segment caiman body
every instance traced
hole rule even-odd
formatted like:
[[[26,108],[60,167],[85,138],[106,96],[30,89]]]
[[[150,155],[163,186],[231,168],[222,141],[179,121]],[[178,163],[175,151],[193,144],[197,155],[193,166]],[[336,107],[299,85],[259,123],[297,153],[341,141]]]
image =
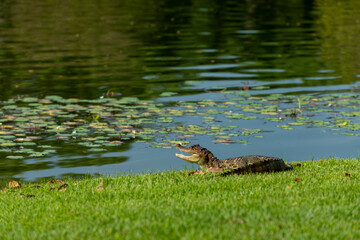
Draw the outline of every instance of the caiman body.
[[[181,154],[176,154],[176,156],[186,161],[191,163],[195,163],[199,165],[203,172],[222,172],[238,174],[251,173],[274,172],[292,170],[293,168],[290,164],[286,164],[281,158],[256,155],[243,156],[231,158],[220,160],[213,155],[208,149],[204,148],[197,144],[189,147],[184,147],[179,144],[175,145],[180,151],[193,154],[189,156]]]

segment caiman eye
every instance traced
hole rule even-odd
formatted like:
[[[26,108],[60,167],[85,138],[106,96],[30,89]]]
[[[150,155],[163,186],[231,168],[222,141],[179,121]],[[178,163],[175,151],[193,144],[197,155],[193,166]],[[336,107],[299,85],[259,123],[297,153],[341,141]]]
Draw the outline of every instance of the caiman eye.
[[[196,145],[192,145],[190,148],[193,150],[197,150],[199,146],[199,144],[194,144]]]

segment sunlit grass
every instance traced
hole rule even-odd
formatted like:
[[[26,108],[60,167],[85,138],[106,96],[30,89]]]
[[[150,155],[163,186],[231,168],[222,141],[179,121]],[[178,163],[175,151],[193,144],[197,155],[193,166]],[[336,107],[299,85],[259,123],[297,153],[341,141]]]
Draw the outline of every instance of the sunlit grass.
[[[88,178],[81,180],[68,179],[61,183],[22,183],[20,188],[7,188],[6,193],[0,193],[0,239],[360,239],[360,165],[357,159],[347,160],[331,159],[322,161],[304,162],[293,171],[265,174],[236,175],[225,177],[210,175],[188,175],[185,171],[98,178]]]

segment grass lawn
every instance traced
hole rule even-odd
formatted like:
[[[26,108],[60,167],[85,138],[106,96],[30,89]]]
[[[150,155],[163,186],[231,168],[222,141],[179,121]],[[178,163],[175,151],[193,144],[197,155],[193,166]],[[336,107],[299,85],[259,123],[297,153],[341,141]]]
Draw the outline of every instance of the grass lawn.
[[[348,160],[331,159],[318,161],[302,162],[300,166],[296,166],[294,171],[264,174],[235,175],[224,177],[213,175],[187,175],[185,171],[168,172],[155,174],[129,175],[114,177],[90,178],[79,180],[67,179],[62,183],[21,183],[21,187],[8,188],[0,193],[0,239],[360,239],[360,162],[356,159]]]

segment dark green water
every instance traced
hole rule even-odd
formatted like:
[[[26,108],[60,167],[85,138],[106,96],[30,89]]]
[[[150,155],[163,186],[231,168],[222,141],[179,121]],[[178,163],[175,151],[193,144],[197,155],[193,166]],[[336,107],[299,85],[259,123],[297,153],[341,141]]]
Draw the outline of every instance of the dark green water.
[[[132,125],[137,129],[156,129],[155,139],[132,137],[121,139],[123,143],[98,153],[90,152],[79,147],[74,136],[70,140],[62,141],[44,133],[37,133],[42,138],[35,144],[56,146],[56,151],[45,156],[16,159],[7,158],[24,146],[1,145],[9,151],[2,153],[3,159],[0,163],[0,175],[7,178],[12,177],[34,180],[42,177],[79,176],[87,173],[96,174],[114,174],[118,172],[181,169],[189,165],[174,156],[176,150],[170,147],[177,141],[200,143],[210,149],[220,158],[248,154],[262,154],[283,157],[289,161],[309,160],[332,156],[343,157],[358,157],[360,150],[359,145],[358,114],[342,114],[359,111],[358,92],[360,88],[360,34],[360,4],[357,0],[341,1],[329,0],[253,1],[29,1],[0,1],[0,83],[2,106],[9,105],[8,99],[20,99],[27,97],[45,98],[52,95],[89,101],[106,98],[121,100],[125,97],[136,97],[140,100],[150,101],[165,112],[171,109],[183,110],[181,103],[196,104],[204,100],[216,102],[217,105],[195,106],[195,115],[185,114],[148,125],[143,120]],[[193,130],[173,130],[175,126],[197,125],[202,131],[218,128],[225,133],[222,139],[216,131],[203,134]],[[266,108],[261,104],[277,105],[276,109],[271,110],[280,121],[274,123],[267,118],[275,116],[252,111],[257,107]],[[279,109],[305,108],[302,120],[291,115],[281,115]],[[234,103],[252,106],[251,114],[239,119],[226,117],[234,113],[244,114],[244,107],[236,107]],[[19,112],[3,112],[2,124],[12,124],[8,116]],[[330,122],[333,127],[317,126],[315,121]],[[277,96],[276,102],[266,102],[264,98]],[[92,131],[91,137],[109,135]],[[169,112],[153,117],[157,119],[168,117]],[[221,113],[201,115],[210,109]],[[247,132],[243,129],[260,129],[260,132]],[[32,135],[27,132],[20,134],[17,138]],[[119,119],[106,120],[113,125]],[[290,130],[288,122],[296,122]],[[324,110],[314,112],[311,107]],[[91,103],[86,102],[82,106],[89,107]],[[91,120],[81,114],[89,124]],[[305,124],[297,123],[304,120],[309,121]],[[19,108],[23,103],[16,103]]]

